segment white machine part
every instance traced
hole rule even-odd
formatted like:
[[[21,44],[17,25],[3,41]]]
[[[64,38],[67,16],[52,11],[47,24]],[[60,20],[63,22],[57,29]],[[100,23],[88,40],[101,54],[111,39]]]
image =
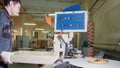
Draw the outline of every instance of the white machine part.
[[[68,53],[72,55],[72,53],[74,50],[73,48],[68,48],[71,46],[70,41],[72,40],[73,36],[73,32],[87,32],[87,28],[88,16],[88,12],[86,11],[68,11],[64,12],[55,12],[55,19],[54,32],[67,32],[70,34],[63,34],[62,33],[61,38],[58,39],[59,35],[60,34],[55,34],[54,37],[54,51],[58,53],[61,53],[62,51],[62,57],[67,56],[66,54],[68,54]],[[69,53],[70,51],[71,53]]]
[[[59,54],[62,53],[62,57],[61,58],[64,58],[65,57],[65,51],[66,49],[65,48],[66,48],[66,45],[64,44],[67,43],[67,44],[70,44],[70,41],[72,40],[73,37],[73,32],[69,32],[69,34],[62,34],[61,36],[62,36],[63,39],[64,40],[64,42],[59,39],[58,37],[60,34],[56,34],[54,35],[54,45],[53,45],[54,46],[54,52],[55,52]],[[64,42],[66,42],[64,43]],[[68,47],[70,47],[68,46]]]

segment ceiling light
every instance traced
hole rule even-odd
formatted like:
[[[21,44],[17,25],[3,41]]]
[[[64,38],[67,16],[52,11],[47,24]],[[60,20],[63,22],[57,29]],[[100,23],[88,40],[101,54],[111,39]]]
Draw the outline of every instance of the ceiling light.
[[[23,28],[21,26],[20,31],[20,35],[23,35]]]
[[[42,33],[48,33],[50,31],[42,31]]]
[[[24,25],[37,25],[34,23],[24,23]]]
[[[39,28],[35,28],[35,30],[43,30],[45,29]]]
[[[55,14],[48,14],[48,16],[55,16]]]
[[[13,30],[14,33],[19,32],[17,30]]]

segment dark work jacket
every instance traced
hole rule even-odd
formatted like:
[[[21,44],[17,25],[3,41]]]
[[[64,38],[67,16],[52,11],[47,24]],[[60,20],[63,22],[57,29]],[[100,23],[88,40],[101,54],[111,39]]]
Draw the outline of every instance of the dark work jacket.
[[[8,13],[5,8],[1,10],[0,11],[0,53],[3,51],[11,51],[12,47],[12,32],[11,28],[13,23]]]

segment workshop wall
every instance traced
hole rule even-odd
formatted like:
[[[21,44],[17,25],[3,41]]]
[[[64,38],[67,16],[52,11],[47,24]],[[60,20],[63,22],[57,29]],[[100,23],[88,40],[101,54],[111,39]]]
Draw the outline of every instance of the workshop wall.
[[[99,8],[98,7],[96,11],[93,15],[93,21],[95,24],[95,44],[96,42],[95,47],[96,48],[103,50],[107,55],[111,55],[108,57],[112,57],[110,58],[115,59],[120,60],[120,46],[117,44],[120,43],[120,18],[119,20],[120,16],[120,7],[119,9],[120,4],[120,0],[114,0],[116,1],[112,0],[105,0],[107,1],[103,0],[106,2],[101,3],[100,7]]]
[[[95,49],[99,49],[104,51],[107,54],[115,57],[120,58],[118,54],[120,53],[120,46],[117,44],[120,43],[120,19],[119,20],[120,16],[120,7],[119,9],[120,4],[120,0],[114,0],[116,1],[112,0],[92,0],[94,2],[91,2],[91,0],[90,1],[88,0],[86,0],[82,2],[83,9],[85,9],[85,5],[84,5],[85,3],[88,4],[89,17],[89,21],[93,22],[94,23],[95,33],[94,38],[94,42],[95,46],[94,44]]]
[[[103,3],[102,2],[100,6],[99,4],[99,8],[96,8],[96,10],[93,15],[93,21],[95,24],[95,42],[98,43],[111,44],[115,44],[119,41],[117,40],[120,40],[120,18],[119,20],[120,16],[120,7],[119,9],[120,4],[120,0],[115,0],[117,1],[111,0],[105,0],[107,1]],[[109,46],[111,45],[101,46],[103,45],[97,47],[102,47],[110,49],[112,49],[116,46]]]

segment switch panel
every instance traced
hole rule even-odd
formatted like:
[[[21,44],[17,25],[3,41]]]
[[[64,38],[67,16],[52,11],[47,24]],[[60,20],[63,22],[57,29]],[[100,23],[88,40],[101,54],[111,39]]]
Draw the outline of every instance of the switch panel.
[[[54,31],[57,32],[62,32],[60,31],[65,32],[87,32],[87,26],[88,16],[87,11],[68,11],[70,12],[66,11],[68,12],[55,12],[55,24]]]

